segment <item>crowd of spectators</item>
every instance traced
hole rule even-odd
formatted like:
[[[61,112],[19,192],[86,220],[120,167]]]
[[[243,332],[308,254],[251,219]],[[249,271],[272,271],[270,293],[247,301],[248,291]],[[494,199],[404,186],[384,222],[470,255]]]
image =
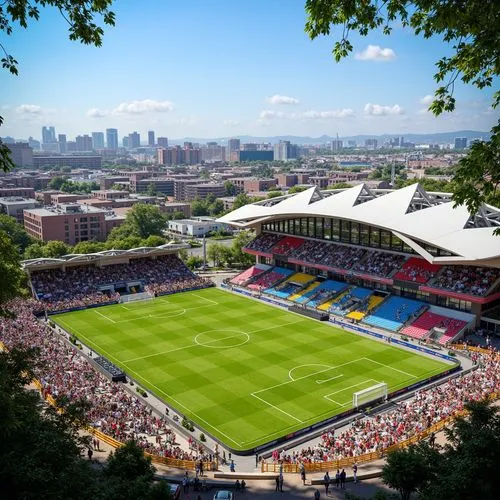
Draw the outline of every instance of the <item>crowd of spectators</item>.
[[[411,257],[402,267],[400,271],[394,275],[394,279],[405,281],[410,281],[422,284],[427,282],[435,276],[442,266],[431,264],[422,258]]]
[[[394,272],[401,268],[401,266],[406,259],[406,257],[402,255],[386,253],[387,252],[369,251],[363,260],[357,262],[353,267],[353,270],[372,275],[384,277],[389,277]]]
[[[87,415],[93,427],[121,441],[135,439],[147,451],[160,456],[194,460],[202,458],[198,449],[188,451],[182,450],[176,442],[176,436],[163,417],[157,416],[139,399],[126,390],[124,384],[112,382],[94,368],[78,349],[53,330],[44,322],[36,320],[32,312],[36,303],[33,299],[27,300],[15,299],[7,304],[6,309],[14,314],[14,318],[0,317],[0,340],[10,349],[16,346],[35,347],[39,349],[39,362],[36,369],[37,378],[41,382],[43,396],[64,397],[71,401],[81,399],[90,402],[90,409]]]
[[[461,293],[481,296],[486,294],[489,289],[500,277],[500,269],[468,266],[444,266],[442,271],[432,283],[432,286],[446,289]]]
[[[382,450],[392,445],[405,440],[426,429],[438,422],[463,410],[467,400],[479,401],[492,394],[500,392],[500,358],[494,350],[488,354],[472,353],[473,363],[478,365],[477,369],[460,377],[452,379],[439,386],[418,391],[412,399],[398,403],[397,409],[374,417],[365,417],[357,419],[349,427],[337,434],[332,430],[323,434],[318,445],[306,448],[292,454],[281,454],[279,459],[289,463],[330,461]]]
[[[299,238],[289,237],[285,237],[280,240],[277,244],[273,246],[271,250],[273,254],[278,255],[288,255],[294,250],[301,246],[304,242],[304,240]]]
[[[40,302],[38,309],[52,311],[64,310],[115,301],[119,301],[120,295],[117,290],[127,293],[132,293],[144,290],[153,294],[159,294],[180,291],[190,288],[195,288],[212,285],[208,281],[193,274],[176,255],[167,255],[151,259],[138,259],[132,260],[128,263],[107,265],[102,267],[88,266],[67,267],[65,271],[58,269],[43,270],[32,273],[31,280],[35,293]]]
[[[249,243],[246,248],[247,249],[258,251],[265,252],[269,251],[272,247],[278,243],[278,242],[283,236],[278,234],[272,233],[263,233]]]
[[[362,248],[345,246],[327,242],[321,242],[308,240],[288,257],[301,261],[341,269],[351,269],[365,254],[366,250]]]

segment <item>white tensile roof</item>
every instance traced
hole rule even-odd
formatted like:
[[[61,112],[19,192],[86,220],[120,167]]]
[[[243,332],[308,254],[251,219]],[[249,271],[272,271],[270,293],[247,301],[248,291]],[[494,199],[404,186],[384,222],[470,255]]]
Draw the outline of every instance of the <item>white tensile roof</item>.
[[[370,190],[364,183],[348,189],[333,191],[320,191],[315,186],[297,194],[258,202],[244,206],[221,217],[218,221],[242,228],[255,227],[270,220],[306,216],[330,217],[350,220],[388,230],[392,232],[430,262],[456,264],[472,264],[496,267],[500,267],[500,236],[494,236],[494,230],[500,228],[500,209],[486,205],[472,218],[465,206],[454,207],[448,193],[428,193],[417,183],[398,190]],[[426,244],[446,250],[455,256],[449,257],[434,257],[422,248]]]

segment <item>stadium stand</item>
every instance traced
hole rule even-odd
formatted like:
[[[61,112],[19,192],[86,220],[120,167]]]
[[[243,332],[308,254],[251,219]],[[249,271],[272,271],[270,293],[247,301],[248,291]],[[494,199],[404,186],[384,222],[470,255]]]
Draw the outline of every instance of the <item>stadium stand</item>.
[[[367,302],[369,296],[373,293],[373,291],[365,288],[359,287],[353,287],[348,291],[344,294],[336,301],[330,306],[330,312],[341,316],[345,316],[355,305],[363,303],[366,299]]]
[[[365,323],[394,332],[400,329],[403,325],[410,317],[419,315],[427,306],[425,303],[396,296],[391,296],[386,300],[368,316],[363,319]]]
[[[431,264],[422,258],[411,257],[408,261],[404,263],[400,271],[399,271],[392,277],[397,280],[415,282],[421,284],[426,283],[436,275],[441,268],[440,265]]]
[[[355,320],[356,321],[360,321],[382,302],[386,298],[384,297],[372,294],[366,299],[362,301],[360,305],[346,315],[346,318]]]
[[[311,275],[303,273],[295,273],[284,281],[284,282],[275,287],[271,287],[263,291],[266,293],[281,298],[286,299],[291,295],[295,294],[301,289],[306,286],[313,281],[315,277]]]
[[[293,270],[277,267],[276,267],[271,270],[255,280],[247,286],[249,288],[258,291],[262,291],[271,287],[284,279],[294,273]]]
[[[242,285],[242,286],[246,285],[249,281],[258,276],[270,268],[270,266],[256,264],[248,269],[239,274],[231,279],[229,282],[235,285]]]
[[[314,281],[314,282],[310,284],[305,288],[297,292],[289,297],[288,299],[293,302],[302,303],[307,302],[316,289],[322,284],[318,281]]]
[[[353,266],[353,270],[377,276],[388,277],[394,272],[400,268],[402,264],[406,259],[406,257],[401,255],[386,253],[388,252],[368,251],[363,259],[359,261]]]
[[[481,296],[485,295],[488,291],[500,278],[500,269],[496,268],[492,268],[465,266],[443,266],[443,268],[437,276],[428,286],[441,288],[461,293]]]
[[[293,251],[297,249],[304,243],[303,239],[291,237],[285,237],[280,240],[277,244],[272,247],[271,252],[276,255],[289,255]]]
[[[16,346],[27,346],[39,348],[39,362],[35,369],[36,378],[40,381],[42,396],[51,398],[57,402],[58,397],[66,398],[70,401],[81,399],[86,400],[91,404],[87,414],[92,427],[122,442],[133,439],[146,451],[158,456],[185,460],[208,459],[201,448],[194,448],[189,451],[183,450],[179,445],[174,432],[167,424],[165,418],[153,415],[150,409],[138,398],[126,390],[124,385],[112,382],[99,371],[82,354],[78,348],[68,342],[45,323],[36,319],[32,312],[37,305],[34,299],[15,299],[6,304],[6,308],[14,317],[0,317],[0,339],[9,350]]]
[[[283,236],[278,234],[270,233],[263,233],[253,240],[250,243],[245,249],[248,250],[252,250],[264,252],[268,252]]]
[[[213,285],[211,282],[195,275],[187,268],[177,256],[171,254],[158,257],[154,260],[146,259],[136,259],[127,264],[116,264],[99,267],[89,266],[67,267],[65,271],[58,269],[36,271],[31,273],[31,281],[33,289],[39,302],[37,309],[46,310],[51,312],[118,301],[121,293],[132,293],[144,290],[152,294],[158,295],[180,291],[192,288],[200,288]]]
[[[347,288],[346,283],[339,282],[334,280],[326,280],[314,291],[306,305],[309,307],[313,307],[320,308],[319,306],[326,301],[327,301],[333,296],[341,292]],[[329,304],[328,306],[323,310],[328,310]]]
[[[461,330],[467,325],[466,321],[455,319],[427,311],[409,325],[404,327],[399,333],[418,339],[424,339],[429,336],[433,328],[440,328],[445,329],[445,334],[440,337],[437,341],[441,344],[446,344]]]

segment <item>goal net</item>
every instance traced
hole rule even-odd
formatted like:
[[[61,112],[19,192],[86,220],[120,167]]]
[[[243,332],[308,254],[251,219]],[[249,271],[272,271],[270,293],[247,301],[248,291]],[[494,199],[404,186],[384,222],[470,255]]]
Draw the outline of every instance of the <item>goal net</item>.
[[[150,300],[154,298],[154,295],[148,292],[143,292],[139,293],[126,295],[122,295],[120,298],[120,302],[123,303],[133,302],[137,301],[146,300]]]
[[[387,400],[388,388],[387,383],[379,383],[359,391],[353,393],[353,407],[357,408],[362,405],[369,402],[381,399]]]

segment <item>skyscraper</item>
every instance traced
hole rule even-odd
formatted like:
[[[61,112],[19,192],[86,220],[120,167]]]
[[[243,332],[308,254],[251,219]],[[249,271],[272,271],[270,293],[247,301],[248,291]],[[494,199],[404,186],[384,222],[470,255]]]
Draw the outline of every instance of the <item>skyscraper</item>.
[[[110,129],[106,129],[106,145],[108,149],[117,151],[118,147],[118,130],[114,128],[108,128]]]
[[[86,134],[82,136],[80,135],[76,137],[76,147],[77,151],[92,151],[93,149],[92,138],[88,135]]]
[[[42,128],[42,143],[45,144],[55,143],[56,142],[55,127],[51,126],[50,127],[44,126]]]
[[[457,137],[459,138],[455,138],[455,149],[463,149],[467,148],[467,138],[465,137]]]
[[[93,149],[98,150],[104,149],[104,133],[102,132],[92,132],[92,139]]]
[[[227,155],[227,159],[230,161],[239,161],[240,145],[240,141],[239,139],[235,139],[233,138],[228,141]]]
[[[155,132],[153,131],[148,131],[148,146],[152,147],[155,146]]]
[[[135,131],[134,132],[129,134],[128,139],[128,148],[130,149],[134,149],[140,147],[140,134]]]
[[[66,153],[67,151],[67,139],[65,134],[60,134],[58,135],[59,151],[61,153]]]
[[[157,141],[157,145],[162,148],[168,148],[168,138],[166,137],[158,137]]]

